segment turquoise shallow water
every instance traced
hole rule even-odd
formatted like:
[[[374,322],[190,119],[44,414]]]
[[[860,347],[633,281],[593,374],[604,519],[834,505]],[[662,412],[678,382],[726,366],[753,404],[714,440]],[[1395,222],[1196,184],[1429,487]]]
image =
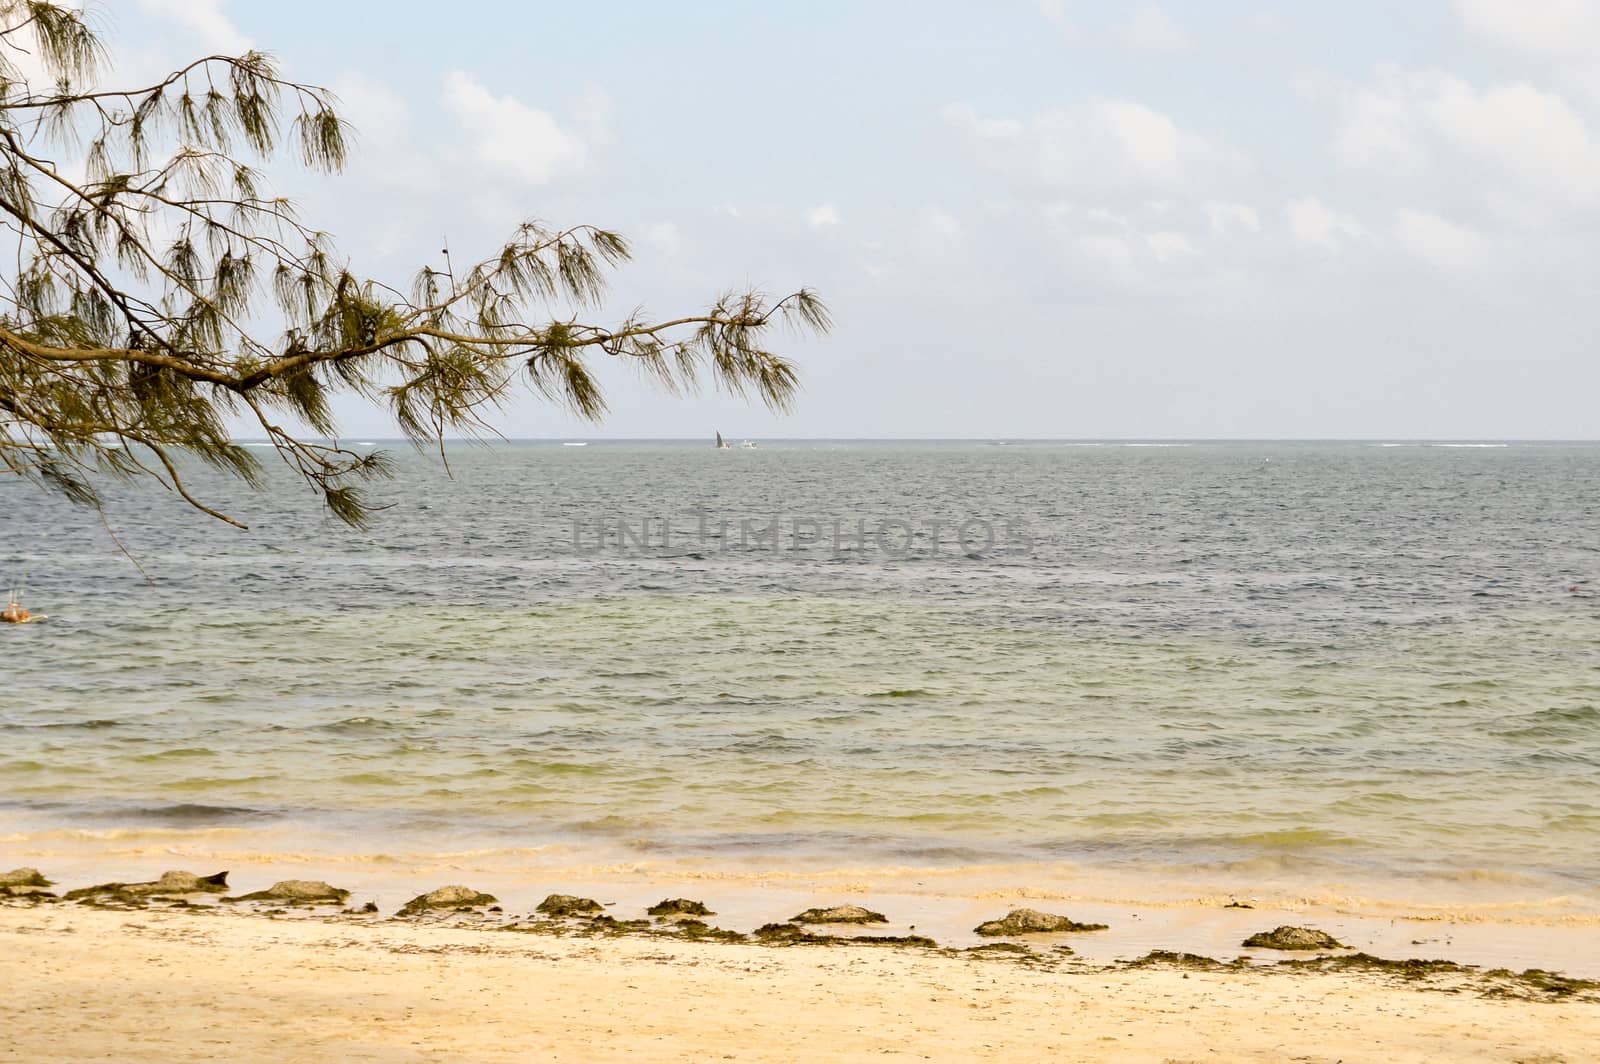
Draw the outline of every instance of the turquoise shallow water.
[[[50,624],[0,632],[0,829],[15,845],[53,832],[236,827],[335,837],[369,849],[596,842],[642,854],[959,862],[1022,860],[1124,868],[1232,868],[1290,863],[1322,878],[1505,875],[1535,891],[1595,892],[1600,869],[1600,597],[1566,590],[1600,581],[1600,446],[1539,444],[1488,448],[1314,444],[1200,444],[1178,447],[790,442],[720,453],[700,444],[505,445],[452,452],[450,480],[432,459],[400,451],[400,477],[380,491],[392,505],[369,534],[339,529],[287,482],[258,497],[201,478],[253,526],[247,534],[214,526],[155,492],[117,493],[109,520],[150,579],[122,558],[92,514],[0,484],[7,555]]]

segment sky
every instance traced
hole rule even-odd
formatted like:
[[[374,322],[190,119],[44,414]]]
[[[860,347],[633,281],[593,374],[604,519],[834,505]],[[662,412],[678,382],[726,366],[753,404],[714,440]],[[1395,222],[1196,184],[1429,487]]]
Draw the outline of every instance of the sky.
[[[701,308],[725,288],[819,289],[837,318],[829,337],[779,342],[800,363],[803,393],[787,416],[708,389],[692,399],[663,396],[622,366],[604,373],[612,412],[598,428],[530,396],[496,419],[501,433],[524,438],[798,437],[981,438],[1592,438],[1600,436],[1600,363],[1593,350],[1600,262],[1600,3],[1584,0],[1347,0],[1340,3],[877,0],[584,4],[312,0],[123,0],[97,12],[128,77],[210,51],[271,51],[290,77],[333,87],[358,131],[356,158],[338,178],[281,168],[274,185],[336,239],[356,270],[402,286],[448,242],[457,263],[492,250],[524,218],[615,227],[634,240],[636,259],[616,275],[605,321],[641,306],[663,317]],[[395,435],[385,413],[351,401],[339,408],[348,439]]]

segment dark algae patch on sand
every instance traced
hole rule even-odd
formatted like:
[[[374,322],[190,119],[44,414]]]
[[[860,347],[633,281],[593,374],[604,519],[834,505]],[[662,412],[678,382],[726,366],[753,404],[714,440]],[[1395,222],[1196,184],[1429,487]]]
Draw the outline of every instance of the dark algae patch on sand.
[[[1452,992],[1473,988],[1487,997],[1540,1001],[1574,1000],[1600,1004],[1600,981],[1570,977],[1540,969],[1528,969],[1519,973],[1503,968],[1484,971],[1475,966],[1439,959],[1386,959],[1363,953],[1336,957],[1321,957],[1279,961],[1274,968],[1306,971],[1367,973],[1397,979],[1426,988]]]
[[[1211,971],[1235,969],[1249,966],[1249,959],[1244,957],[1237,958],[1231,962],[1223,962],[1207,956],[1177,951],[1155,950],[1136,959],[1123,962],[1124,966],[1133,968],[1166,967]]]
[[[685,917],[699,917],[716,915],[702,901],[678,898],[676,899],[666,899],[647,909],[647,915],[660,918]]]
[[[611,938],[637,936],[693,941],[735,943],[747,941],[747,936],[742,933],[708,925],[702,921],[691,919],[658,924],[648,919],[622,920],[606,915],[578,919],[546,917],[529,922],[514,921],[499,928],[504,931],[564,938]]]
[[[763,924],[752,932],[752,937],[758,942],[769,945],[814,944],[837,941],[834,936],[820,935],[809,931],[795,923],[789,922]]]
[[[944,950],[947,956],[962,957],[970,961],[1012,964],[1033,969],[1048,970],[1058,970],[1063,963],[1076,955],[1070,947],[1063,945],[1052,946],[1047,949],[1037,949],[1020,943],[1010,942],[991,942],[965,948]]]
[[[993,942],[970,947],[963,952],[974,955],[1032,955],[1034,951],[1028,946],[1017,943],[1005,942]]]
[[[1519,973],[1506,969],[1482,970],[1476,966],[1440,959],[1388,959],[1364,953],[1287,959],[1268,964],[1256,964],[1243,955],[1228,963],[1201,955],[1157,949],[1137,959],[1121,962],[1121,967],[1138,968],[1161,967],[1223,973],[1247,971],[1284,974],[1311,973],[1363,975],[1400,982],[1412,988],[1448,993],[1475,992],[1485,997],[1538,1001],[1576,1001],[1600,1003],[1600,981],[1576,978],[1533,968]]]
[[[608,915],[599,915],[588,919],[574,930],[577,937],[619,937],[643,933],[649,933],[655,930],[653,923],[649,919],[620,920]]]
[[[699,941],[744,942],[749,937],[740,932],[710,926],[700,920],[688,919],[676,923],[676,935],[685,939]]]
[[[765,945],[833,945],[837,944],[937,948],[937,944],[933,939],[918,935],[895,936],[883,935],[867,935],[839,936],[818,934],[792,923],[770,923],[757,928],[751,935],[758,942]]]
[[[1514,985],[1530,994],[1537,994],[1552,1000],[1571,998],[1576,1000],[1600,1002],[1600,981],[1575,978],[1540,969],[1527,969],[1520,973],[1514,973],[1507,969],[1493,969],[1483,973],[1485,979]],[[1486,992],[1486,996],[1518,996],[1492,985]]]

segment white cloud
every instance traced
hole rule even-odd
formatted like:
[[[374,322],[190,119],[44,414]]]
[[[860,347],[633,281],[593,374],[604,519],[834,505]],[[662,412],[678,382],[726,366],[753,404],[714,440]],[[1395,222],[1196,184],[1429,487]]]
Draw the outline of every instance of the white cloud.
[[[1377,86],[1347,96],[1332,150],[1335,160],[1348,172],[1438,195],[1441,189],[1457,189],[1505,220],[1516,222],[1550,221],[1572,211],[1587,211],[1600,205],[1600,144],[1581,115],[1557,95],[1521,82],[1481,89],[1443,72],[1389,73]]]
[[[1343,104],[1341,120],[1332,145],[1332,153],[1336,162],[1346,169],[1377,174],[1390,178],[1415,178],[1423,175],[1429,164],[1428,154],[1422,143],[1415,110],[1400,93],[1380,90],[1363,90],[1348,97]]]
[[[1282,34],[1287,26],[1282,14],[1278,10],[1270,8],[1258,8],[1247,16],[1245,20],[1245,25],[1251,32],[1260,36],[1269,37]]]
[[[404,100],[385,85],[360,75],[350,74],[335,81],[331,87],[339,101],[341,113],[355,130],[355,148],[349,166],[351,176],[373,181],[382,186],[419,194],[436,193],[443,181],[443,168],[439,154],[418,147],[413,136],[411,109]]]
[[[1538,80],[1555,82],[1593,109],[1600,109],[1600,5],[1591,0],[1456,0],[1456,12],[1467,32],[1487,46],[1525,62]]]
[[[408,143],[411,120],[410,109],[402,99],[386,86],[359,75],[345,75],[331,86],[341,105],[341,114],[354,128],[363,150],[368,146],[387,146]]]
[[[825,228],[839,226],[842,222],[842,218],[837,208],[831,205],[820,205],[807,209],[804,213],[804,219],[807,226],[814,230],[821,230]]]
[[[1059,34],[1070,40],[1076,38],[1076,28],[1071,21],[1067,13],[1064,0],[1038,0],[1038,8],[1041,16],[1055,28]]]
[[[965,237],[964,227],[955,216],[938,207],[925,207],[917,216],[914,242],[919,251],[931,257],[942,257],[952,254],[961,248]]]
[[[611,121],[613,106],[610,95],[598,86],[591,85],[585,88],[574,108],[574,119],[583,132],[583,137],[591,146],[602,147],[612,144]]]
[[[678,226],[667,220],[648,224],[644,229],[645,240],[662,253],[669,256],[678,254],[682,246],[682,235]]]
[[[588,164],[588,147],[583,139],[563,128],[547,113],[510,96],[494,96],[471,74],[455,70],[445,78],[445,102],[472,140],[472,149],[479,162],[503,175],[529,185],[545,184],[557,179],[583,172]]]
[[[251,49],[252,42],[236,28],[228,17],[219,9],[217,0],[139,0],[139,6],[144,12],[172,21],[185,28],[208,48],[231,55],[241,54]]]
[[[1231,233],[1258,233],[1262,229],[1258,212],[1247,204],[1212,202],[1204,204],[1203,209],[1213,233],[1225,235]]]
[[[1182,27],[1160,8],[1151,6],[1140,9],[1122,31],[1122,38],[1129,47],[1142,51],[1171,54],[1187,51],[1193,47],[1192,41]]]
[[[1591,0],[1456,0],[1456,12],[1468,31],[1488,44],[1535,58],[1561,60],[1600,60],[1600,5]]]
[[[1081,282],[1092,282],[1127,292],[1140,291],[1184,298],[1210,284],[1205,274],[1235,251],[1224,246],[1230,243],[1207,230],[1204,212],[1169,202],[1150,202],[1121,210],[1058,202],[1039,206],[1032,222],[1023,223],[1046,231],[1063,255],[1067,267]]]
[[[1145,277],[1138,260],[1137,249],[1127,237],[1103,235],[1070,236],[1066,243],[1069,252],[1101,280],[1122,287],[1136,287]]]
[[[1471,229],[1425,211],[1406,209],[1398,212],[1393,230],[1401,248],[1415,257],[1438,269],[1448,272],[1471,271],[1486,265],[1489,260],[1489,243],[1482,235]]]
[[[1071,109],[1045,112],[1029,120],[980,118],[969,106],[952,104],[944,109],[945,120],[963,136],[977,162],[1041,189],[1140,199],[1164,193],[1191,193],[1233,184],[1249,170],[1248,163],[1231,148],[1180,128],[1170,117],[1136,102],[1095,97]]]
[[[13,35],[9,39],[10,46],[5,49],[5,59],[20,75],[23,80],[36,91],[43,91],[54,85],[55,77],[41,58],[41,51],[33,25],[21,26],[22,18],[17,17],[4,23]],[[114,56],[114,61],[122,57]]]
[[[1155,231],[1143,235],[1145,244],[1153,258],[1160,263],[1174,263],[1188,258],[1196,253],[1196,248],[1192,241],[1184,234],[1172,231]]]
[[[1315,197],[1305,197],[1291,202],[1285,206],[1285,215],[1291,237],[1297,244],[1329,250],[1337,250],[1348,242],[1364,239],[1369,235],[1367,229],[1352,217],[1335,211]]]

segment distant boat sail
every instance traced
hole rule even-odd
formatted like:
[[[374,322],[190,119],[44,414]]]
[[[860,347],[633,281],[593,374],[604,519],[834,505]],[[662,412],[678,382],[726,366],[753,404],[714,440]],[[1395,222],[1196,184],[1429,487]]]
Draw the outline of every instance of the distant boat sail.
[[[720,450],[727,449],[731,449],[731,446],[724,440],[719,431],[716,431],[716,442],[715,447]]]

